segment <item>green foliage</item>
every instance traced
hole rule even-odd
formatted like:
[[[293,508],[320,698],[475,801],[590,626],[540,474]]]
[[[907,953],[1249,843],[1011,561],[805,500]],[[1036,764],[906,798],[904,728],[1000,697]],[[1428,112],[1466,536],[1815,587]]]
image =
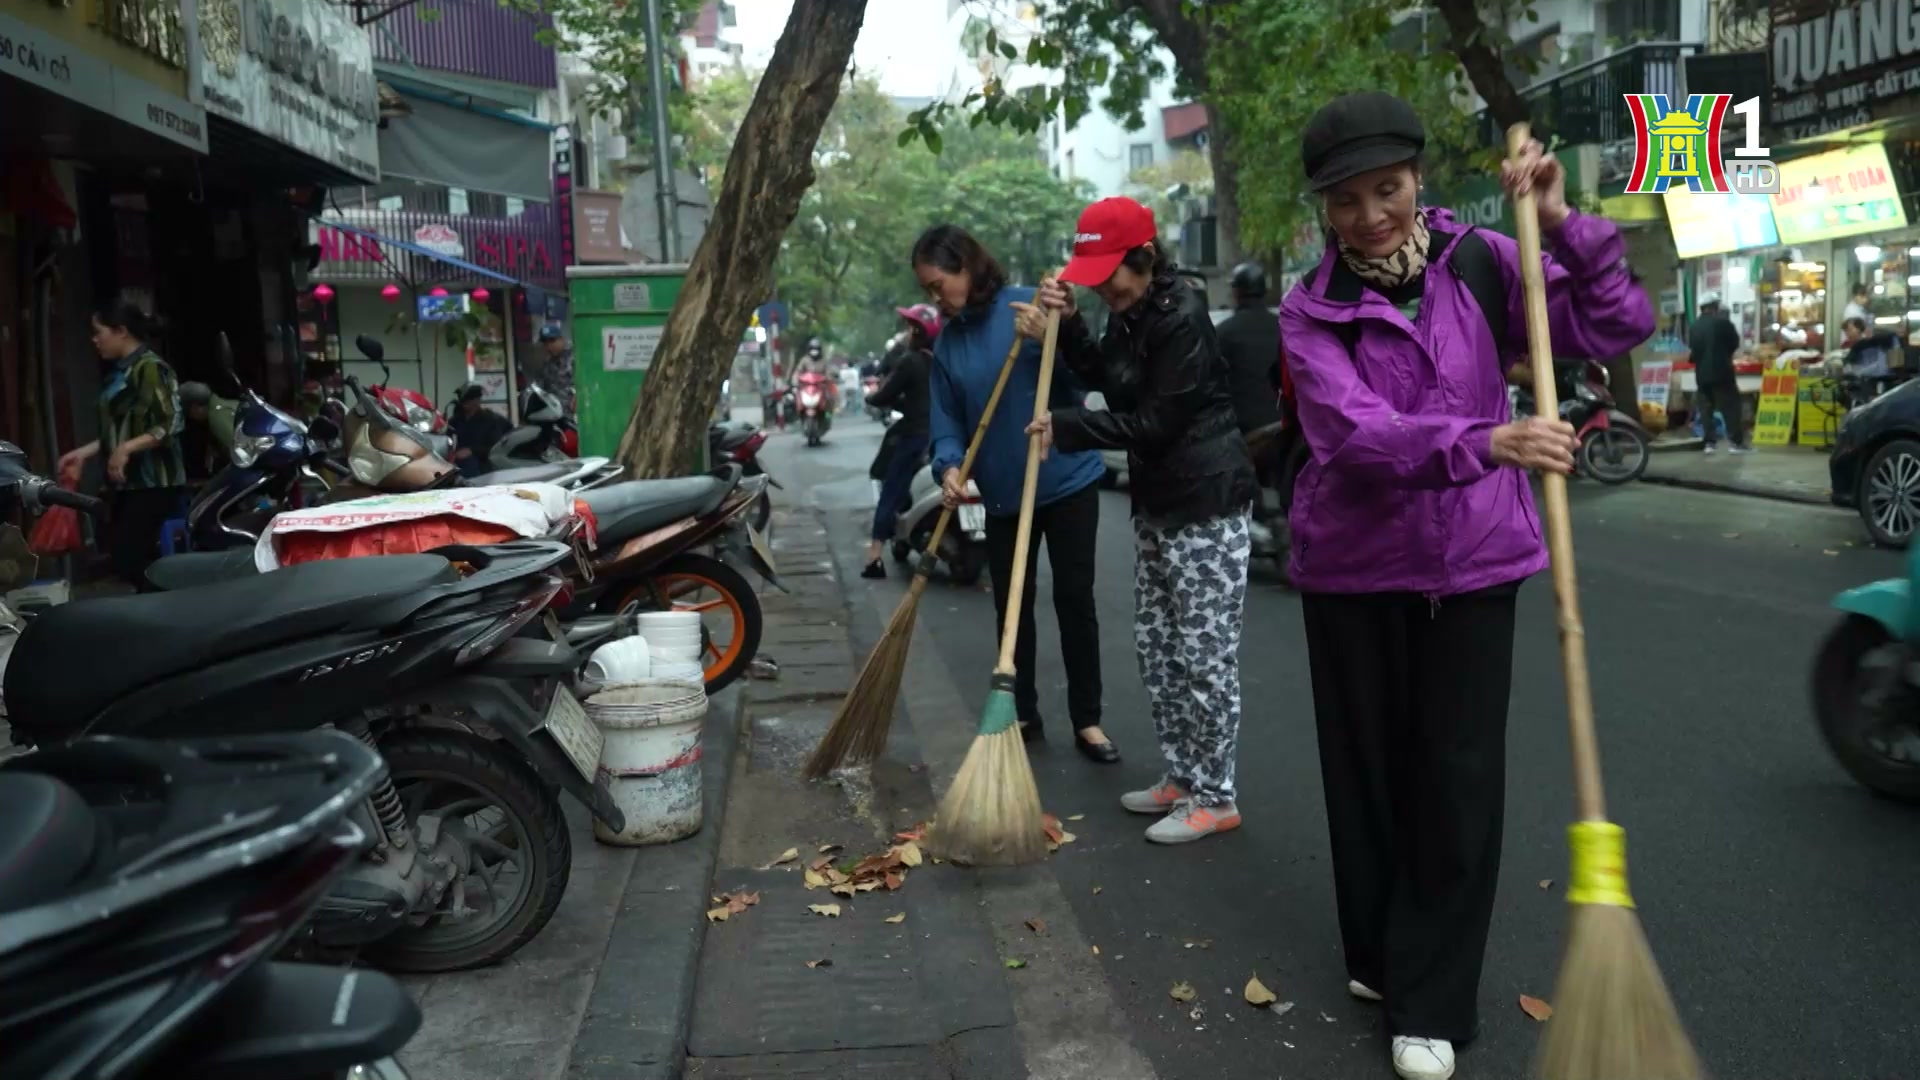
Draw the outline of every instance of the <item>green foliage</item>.
[[[646,0],[497,0],[502,6],[553,17],[554,27],[540,31],[539,38],[555,50],[578,54],[590,64],[596,77],[588,86],[584,97],[589,110],[602,116],[618,111],[651,110],[650,69],[646,45]],[[678,32],[696,17],[705,0],[659,0],[660,35],[669,68],[667,73],[670,115],[678,94],[674,87],[678,77],[671,65],[677,60]],[[642,142],[651,145],[651,126],[642,118],[631,125]]]
[[[1233,133],[1232,151],[1243,180],[1239,188],[1240,240],[1246,251],[1282,253],[1302,226],[1315,221],[1316,205],[1307,195],[1299,155],[1299,133],[1315,110],[1338,95],[1361,90],[1385,90],[1411,102],[1428,126],[1427,183],[1444,184],[1464,171],[1485,167],[1474,159],[1477,127],[1453,78],[1456,68],[1452,54],[1435,50],[1425,54],[1385,47],[1394,13],[1403,6],[1391,0],[1277,0],[1228,6],[1219,13],[1216,31],[1236,43],[1233,49],[1212,49],[1209,61],[1214,105],[1222,123]]]
[[[939,156],[901,146],[904,111],[870,78],[858,77],[844,87],[812,156],[816,177],[784,239],[773,283],[794,317],[793,340],[814,336],[853,354],[876,351],[898,326],[894,309],[922,298],[908,262],[912,243],[926,227],[950,220],[973,231],[1018,279],[1032,281],[1062,258],[1077,215],[1090,197],[1081,185],[1061,183],[1048,172],[1033,138],[995,125],[973,125],[958,117],[932,130]],[[701,88],[689,107],[715,135],[709,147],[689,136],[689,163],[711,167],[725,156],[717,133],[733,131],[752,93],[751,79],[739,84],[717,81]]]

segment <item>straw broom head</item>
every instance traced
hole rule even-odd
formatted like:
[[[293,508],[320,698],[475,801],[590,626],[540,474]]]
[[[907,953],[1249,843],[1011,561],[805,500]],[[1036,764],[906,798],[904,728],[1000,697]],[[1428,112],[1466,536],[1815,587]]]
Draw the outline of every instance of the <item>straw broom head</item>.
[[[871,763],[881,755],[886,744],[917,617],[917,608],[927,583],[926,573],[917,574],[837,712],[831,726],[803,769],[807,779],[821,779],[843,765]]]
[[[1038,861],[1046,855],[1043,811],[1035,779],[1019,729],[1011,675],[995,674],[978,733],[942,803],[928,835],[928,847],[950,861],[962,865],[1014,865]]]
[[[1572,909],[1568,940],[1549,1020],[1536,1063],[1536,1074],[1544,1080],[1700,1080],[1706,1073],[1680,1022],[1679,1014],[1657,965],[1626,888],[1623,829],[1609,822],[1581,822],[1569,827],[1574,866],[1568,896]]]

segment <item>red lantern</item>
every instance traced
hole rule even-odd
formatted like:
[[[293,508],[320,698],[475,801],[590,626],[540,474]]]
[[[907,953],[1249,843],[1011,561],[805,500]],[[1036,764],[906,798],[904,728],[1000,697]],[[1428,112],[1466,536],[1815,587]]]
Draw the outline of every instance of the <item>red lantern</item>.
[[[434,297],[446,297],[449,293],[444,287],[436,286],[429,291],[429,296]]]
[[[490,291],[483,287],[473,289],[470,295],[474,303],[483,306],[487,304],[491,296]]]
[[[335,297],[335,292],[330,285],[322,283],[315,286],[312,291],[314,298],[323,304],[330,302]]]
[[[384,301],[391,304],[398,302],[401,296],[401,290],[399,286],[392,283],[388,283],[380,290],[380,294]]]

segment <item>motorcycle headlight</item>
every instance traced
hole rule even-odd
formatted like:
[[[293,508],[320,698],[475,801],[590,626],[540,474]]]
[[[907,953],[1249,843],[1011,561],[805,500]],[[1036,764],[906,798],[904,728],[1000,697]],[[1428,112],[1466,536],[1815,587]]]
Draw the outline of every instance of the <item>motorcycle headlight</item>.
[[[235,432],[234,443],[231,453],[232,462],[239,468],[249,468],[263,454],[276,444],[273,436],[250,436]]]
[[[1598,403],[1601,399],[1598,393],[1589,385],[1581,382],[1576,388],[1576,395],[1581,401],[1589,403]]]
[[[432,432],[435,420],[435,413],[410,400],[406,402],[406,421],[421,432]]]

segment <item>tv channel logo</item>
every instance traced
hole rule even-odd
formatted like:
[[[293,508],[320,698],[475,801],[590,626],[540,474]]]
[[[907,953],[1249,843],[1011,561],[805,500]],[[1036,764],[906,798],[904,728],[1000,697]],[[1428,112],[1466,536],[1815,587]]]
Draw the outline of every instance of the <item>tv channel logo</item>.
[[[1735,104],[1729,94],[1692,94],[1681,108],[1672,107],[1666,94],[1634,94],[1624,95],[1635,130],[1635,157],[1624,192],[1632,194],[1658,194],[1681,182],[1692,192],[1714,194],[1777,194],[1780,190],[1780,172],[1769,159],[1770,151],[1760,143],[1759,100],[1756,96]],[[1723,126],[1729,112],[1745,119],[1744,139],[1729,158],[1722,154]]]

